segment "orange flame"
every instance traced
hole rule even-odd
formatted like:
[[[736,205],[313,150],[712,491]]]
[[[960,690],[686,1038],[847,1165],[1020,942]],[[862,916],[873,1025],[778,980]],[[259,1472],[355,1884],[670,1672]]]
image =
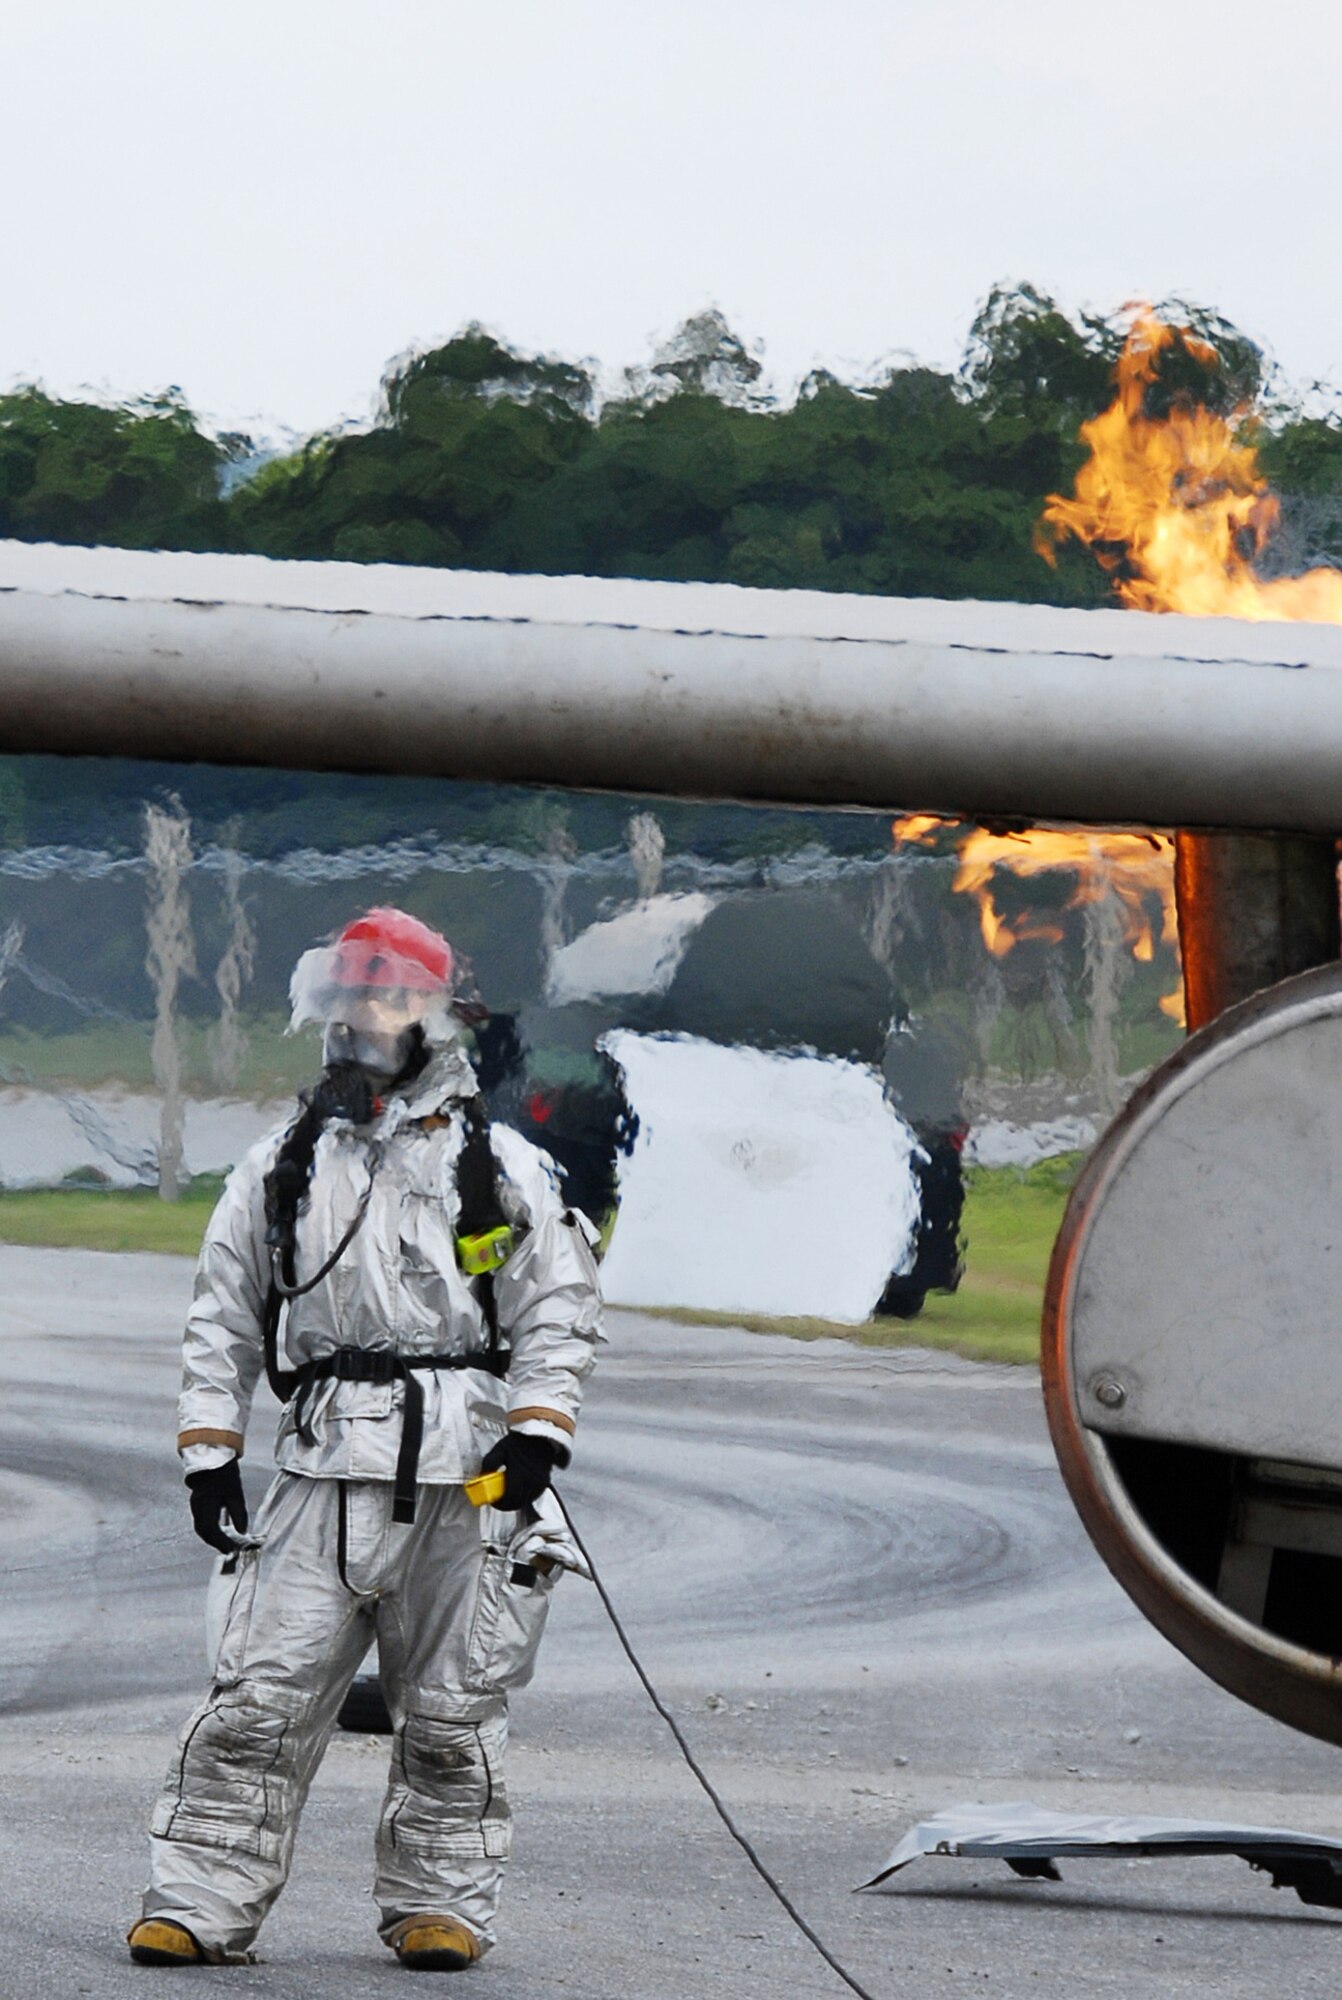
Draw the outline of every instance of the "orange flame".
[[[1342,572],[1318,568],[1296,578],[1261,580],[1251,566],[1279,519],[1279,505],[1258,468],[1256,450],[1245,434],[1248,410],[1238,409],[1230,420],[1192,402],[1178,401],[1163,419],[1147,414],[1148,391],[1158,378],[1161,353],[1179,341],[1195,359],[1214,366],[1215,350],[1186,330],[1164,324],[1146,310],[1135,318],[1117,365],[1115,400],[1102,414],[1080,426],[1091,455],[1078,474],[1073,497],[1048,496],[1035,547],[1052,563],[1056,546],[1070,534],[1089,547],[1114,578],[1115,593],[1124,605],[1136,609],[1249,619],[1342,622]]]
[[[1124,918],[1124,941],[1140,963],[1153,960],[1157,936],[1149,899],[1157,898],[1160,911],[1159,941],[1178,947],[1173,877],[1173,840],[1168,836],[1121,831],[1032,829],[1004,834],[924,814],[895,819],[892,829],[896,846],[930,846],[942,828],[956,831],[958,866],[952,889],[972,894],[977,902],[983,939],[992,955],[1002,958],[1024,940],[1062,941],[1063,931],[1054,918],[1028,917],[1010,920],[999,911],[993,893],[994,875],[1000,867],[1024,878],[1059,869],[1074,872],[1077,880],[1065,907],[1072,909],[1099,902],[1108,894],[1116,896]],[[1182,985],[1159,1002],[1164,1012],[1183,1023]]]
[[[1188,399],[1176,399],[1165,417],[1149,414],[1149,392],[1159,379],[1161,355],[1176,344],[1211,370],[1218,358],[1211,345],[1143,310],[1133,320],[1117,365],[1115,400],[1080,429],[1091,454],[1078,474],[1073,496],[1049,495],[1036,535],[1036,549],[1052,564],[1058,544],[1071,535],[1088,547],[1111,576],[1118,601],[1134,609],[1251,619],[1342,622],[1342,572],[1321,567],[1296,578],[1261,580],[1252,567],[1279,520],[1280,507],[1258,465],[1247,408],[1236,409],[1228,418]],[[1167,835],[1035,829],[1004,834],[917,814],[894,822],[895,845],[930,845],[939,829],[954,829],[959,863],[953,887],[976,897],[985,945],[998,958],[1026,939],[1061,940],[1062,930],[1053,918],[1006,919],[997,907],[992,887],[998,867],[1028,878],[1058,868],[1076,872],[1068,909],[1115,895],[1123,911],[1126,941],[1139,961],[1150,962],[1157,938],[1148,905],[1159,898],[1161,942],[1179,949],[1173,882],[1173,842]],[[1164,1012],[1184,1023],[1183,984],[1159,1002]]]

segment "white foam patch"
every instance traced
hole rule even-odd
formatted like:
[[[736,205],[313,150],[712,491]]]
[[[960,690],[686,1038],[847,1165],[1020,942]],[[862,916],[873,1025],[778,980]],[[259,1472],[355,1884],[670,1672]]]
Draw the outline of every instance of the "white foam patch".
[[[851,1061],[718,1045],[688,1036],[646,1036],[615,1029],[600,1043],[620,1067],[640,1128],[632,1154],[619,1160],[619,1214],[603,1271],[603,1291],[618,1304],[813,1316],[859,1324],[870,1316],[892,1271],[909,1268],[920,1201],[911,1163],[917,1140],[886,1099],[878,1073]]]
[[[715,898],[701,892],[652,897],[611,919],[595,923],[553,954],[545,996],[551,1005],[610,996],[666,993],[679,966],[689,941],[714,906]]]

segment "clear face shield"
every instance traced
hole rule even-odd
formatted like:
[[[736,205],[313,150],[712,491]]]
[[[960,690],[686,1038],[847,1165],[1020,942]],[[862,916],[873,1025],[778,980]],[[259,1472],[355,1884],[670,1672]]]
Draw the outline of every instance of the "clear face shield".
[[[326,1020],[323,1033],[323,1064],[353,1063],[372,1076],[390,1081],[403,1073],[421,1042],[422,1026],[428,1011],[424,995],[393,989],[351,993],[345,1006]]]
[[[451,1012],[449,982],[432,976],[418,961],[382,946],[371,950],[363,940],[314,948],[300,958],[291,981],[291,1032],[311,1023],[323,1028],[323,1065],[354,1064],[377,1082],[389,1083],[401,1077],[424,1049],[445,1046],[457,1038],[457,1024]]]

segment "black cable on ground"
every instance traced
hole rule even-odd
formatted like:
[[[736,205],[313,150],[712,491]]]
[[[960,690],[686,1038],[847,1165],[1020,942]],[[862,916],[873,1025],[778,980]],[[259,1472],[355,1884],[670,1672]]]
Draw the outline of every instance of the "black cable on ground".
[[[861,2000],[874,2000],[874,1996],[851,1975],[824,1944],[757,1853],[747,1836],[738,1828],[729,1811],[696,1758],[675,1717],[656,1690],[633,1647],[592,1558],[561,1495],[554,1492],[577,1547],[587,1563],[596,1590],[622,1648],[655,1709],[666,1723],[689,1769],[705,1793],[730,1836],[742,1850],[749,1863],[795,1925],[832,1970]]]

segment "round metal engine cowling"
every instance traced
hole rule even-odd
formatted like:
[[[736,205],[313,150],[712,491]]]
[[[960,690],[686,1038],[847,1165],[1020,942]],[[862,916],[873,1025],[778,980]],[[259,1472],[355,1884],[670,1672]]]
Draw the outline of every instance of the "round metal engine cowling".
[[[1151,1076],[1097,1145],[1073,1191],[1053,1254],[1044,1306],[1042,1367],[1048,1421],[1067,1488],[1103,1558],[1149,1619],[1208,1674],[1237,1696],[1303,1731],[1342,1744],[1342,967],[1330,966],[1285,981],[1221,1015]]]

